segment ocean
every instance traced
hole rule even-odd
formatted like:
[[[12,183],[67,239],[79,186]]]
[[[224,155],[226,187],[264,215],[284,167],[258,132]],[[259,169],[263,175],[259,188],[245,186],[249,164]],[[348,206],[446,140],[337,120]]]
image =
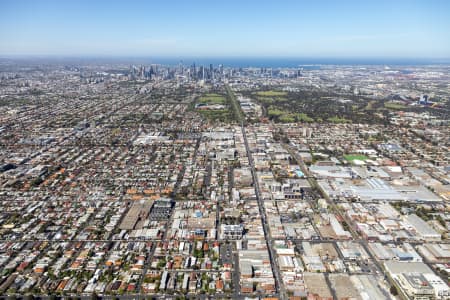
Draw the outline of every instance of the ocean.
[[[408,58],[404,59],[400,58],[275,58],[265,57],[261,58],[255,57],[206,57],[168,58],[148,57],[149,62],[167,65],[178,65],[181,61],[185,66],[194,64],[208,66],[212,64],[215,66],[221,64],[225,67],[242,68],[246,67],[267,68],[290,68],[307,67],[325,65],[377,65],[406,66],[429,65],[435,65],[450,64],[450,59],[412,59]]]

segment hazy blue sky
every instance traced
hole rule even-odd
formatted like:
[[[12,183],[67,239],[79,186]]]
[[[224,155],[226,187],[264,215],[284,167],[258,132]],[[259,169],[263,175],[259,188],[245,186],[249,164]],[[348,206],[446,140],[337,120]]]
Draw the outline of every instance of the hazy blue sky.
[[[450,57],[450,1],[425,0],[421,1],[409,0],[355,0],[261,1],[234,0],[218,1],[211,0],[199,1],[192,0],[174,1],[167,0],[151,1],[109,1],[60,0],[50,1],[28,0],[0,0],[0,55],[103,55],[112,56],[270,56],[309,57]]]

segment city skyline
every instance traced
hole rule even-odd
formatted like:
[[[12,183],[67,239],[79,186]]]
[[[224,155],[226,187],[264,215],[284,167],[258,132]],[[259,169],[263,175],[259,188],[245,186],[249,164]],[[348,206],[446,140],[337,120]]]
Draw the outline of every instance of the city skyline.
[[[450,54],[450,45],[446,30],[450,25],[450,4],[446,1],[408,1],[361,3],[357,1],[334,2],[328,1],[309,3],[291,1],[283,3],[246,1],[245,3],[230,2],[212,5],[204,1],[189,3],[174,1],[167,3],[135,1],[131,4],[127,3],[99,1],[95,3],[83,1],[61,3],[56,1],[4,1],[0,6],[0,24],[1,56],[121,56],[202,57],[310,57],[363,58],[367,57],[392,58],[448,58]]]

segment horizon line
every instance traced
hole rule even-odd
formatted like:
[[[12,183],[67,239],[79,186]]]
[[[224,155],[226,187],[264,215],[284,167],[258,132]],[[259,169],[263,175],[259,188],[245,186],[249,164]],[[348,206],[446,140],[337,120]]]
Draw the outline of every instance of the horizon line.
[[[337,55],[336,56],[330,55],[320,55],[316,56],[310,55],[265,55],[257,54],[253,55],[249,54],[236,55],[228,54],[219,55],[179,54],[175,55],[173,54],[169,55],[159,54],[22,54],[0,53],[0,58],[11,58],[34,57],[40,58],[41,57],[74,58],[129,58],[146,58],[150,57],[161,58],[205,58],[272,58],[295,59],[450,59],[450,56],[404,56],[388,55],[384,56],[370,55],[341,56]]]

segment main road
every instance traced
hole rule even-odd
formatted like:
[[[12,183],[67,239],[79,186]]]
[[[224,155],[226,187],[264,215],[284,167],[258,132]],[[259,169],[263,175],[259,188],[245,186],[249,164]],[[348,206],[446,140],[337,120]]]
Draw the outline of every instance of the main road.
[[[270,234],[266,221],[267,217],[264,204],[261,198],[261,194],[253,159],[248,143],[245,127],[243,122],[241,122],[241,128],[244,140],[247,155],[251,169],[257,201],[262,222],[262,225],[267,246],[269,255],[271,261],[272,271],[274,275],[275,279],[275,286],[276,290],[279,294],[281,299],[287,299],[287,294],[285,290],[277,261],[275,252],[273,248],[273,241]]]

